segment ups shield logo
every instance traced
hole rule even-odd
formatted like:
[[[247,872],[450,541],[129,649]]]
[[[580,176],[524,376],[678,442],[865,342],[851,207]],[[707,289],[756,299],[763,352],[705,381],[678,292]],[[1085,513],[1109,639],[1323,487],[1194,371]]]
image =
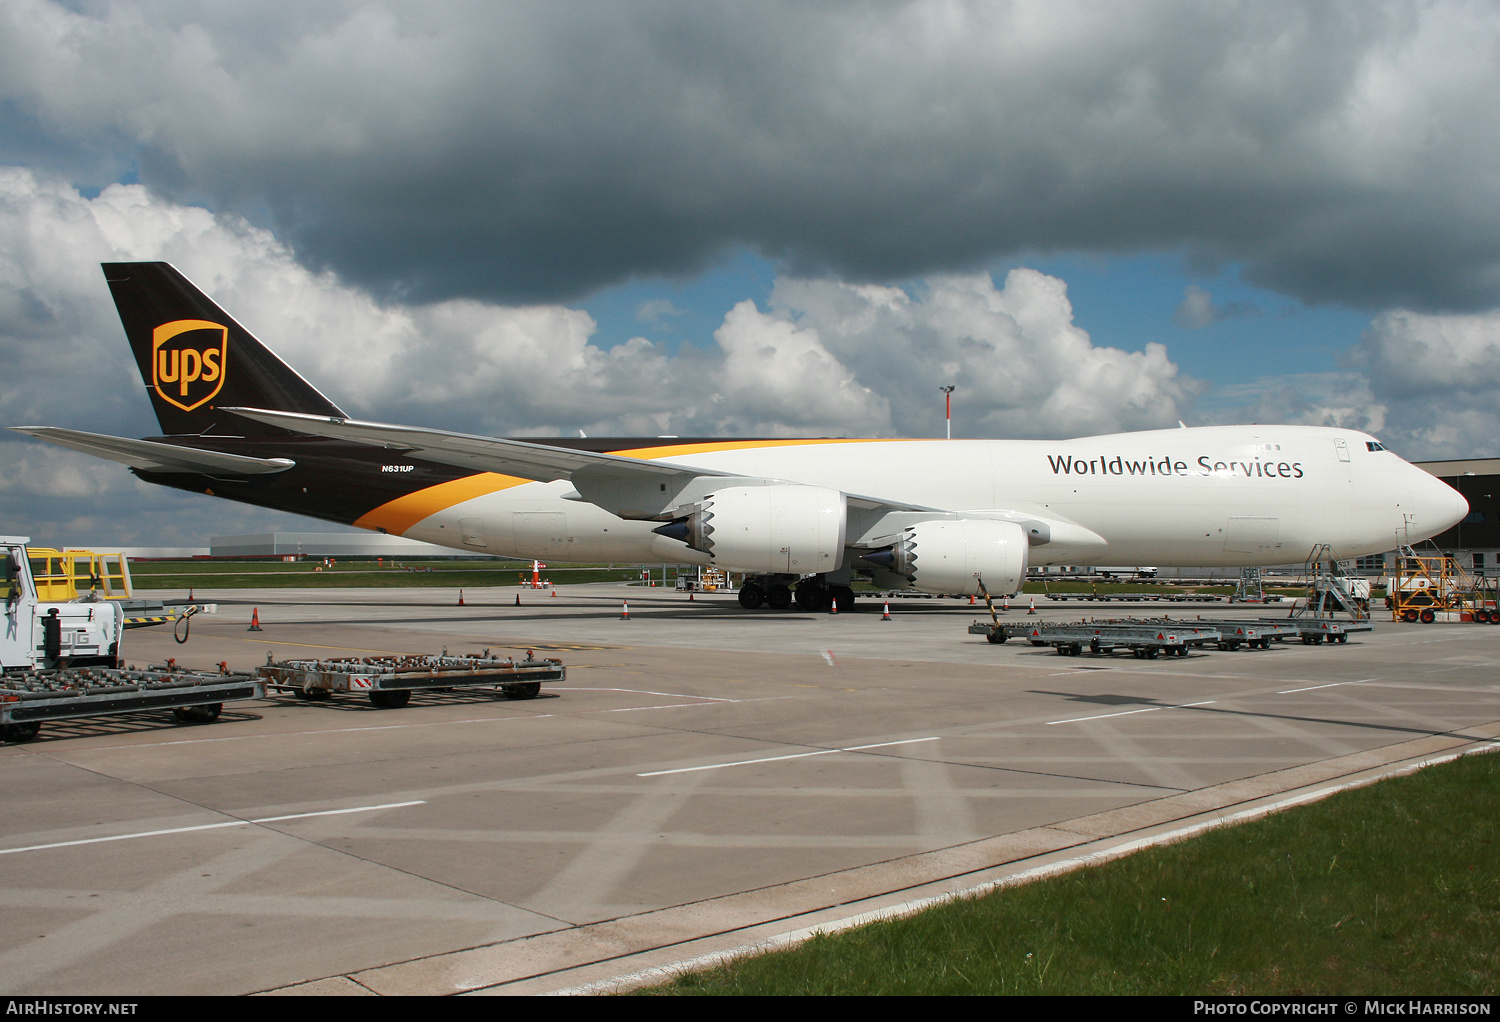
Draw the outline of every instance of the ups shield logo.
[[[215,397],[222,387],[227,353],[227,327],[203,320],[179,320],[159,325],[153,332],[153,388],[162,399],[185,411],[194,410]]]

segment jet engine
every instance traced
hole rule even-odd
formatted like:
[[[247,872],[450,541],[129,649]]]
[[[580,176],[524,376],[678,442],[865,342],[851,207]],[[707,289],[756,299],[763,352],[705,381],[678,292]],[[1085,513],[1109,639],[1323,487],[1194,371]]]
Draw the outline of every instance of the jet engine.
[[[981,579],[990,595],[1009,595],[1020,591],[1028,566],[1029,539],[1020,524],[1007,521],[960,519],[925,521],[906,528],[887,548],[864,552],[861,560],[906,578],[916,588],[931,593],[977,595]]]
[[[798,484],[728,487],[711,494],[691,507],[690,512],[653,531],[684,542],[691,548],[709,554],[713,564],[729,569],[765,573],[811,574],[834,571],[842,566],[847,526],[847,499],[842,492],[830,488]]]

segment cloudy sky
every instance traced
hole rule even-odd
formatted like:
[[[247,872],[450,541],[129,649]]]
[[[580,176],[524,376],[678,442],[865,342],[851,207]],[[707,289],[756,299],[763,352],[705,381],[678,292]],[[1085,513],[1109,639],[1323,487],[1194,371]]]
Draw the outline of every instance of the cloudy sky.
[[[138,437],[158,433],[97,265],[104,260],[169,259],[353,415],[500,435],[941,435],[943,384],[955,384],[955,436],[1048,438],[1176,425],[1278,420],[1368,428],[1408,458],[1500,456],[1500,7],[1492,2],[1067,0],[906,3],[273,2],[207,5],[179,0],[0,0],[0,425],[51,424]],[[0,442],[0,531],[74,543],[205,543],[211,534],[323,526],[140,484],[123,469],[7,434]]]

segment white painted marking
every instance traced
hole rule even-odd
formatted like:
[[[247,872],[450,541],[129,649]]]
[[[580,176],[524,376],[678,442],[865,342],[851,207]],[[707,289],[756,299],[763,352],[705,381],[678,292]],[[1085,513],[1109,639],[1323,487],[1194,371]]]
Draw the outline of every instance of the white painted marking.
[[[740,702],[744,700],[717,697],[710,697],[684,693],[662,692],[650,690],[639,690],[609,687],[581,688],[549,686],[548,691],[601,692],[614,692],[636,694],[642,694],[675,698],[698,699],[709,702]]]
[[[1156,706],[1127,711],[1060,720],[1048,721],[1049,725],[1095,720],[1160,710],[1212,705],[1217,701],[1201,702],[1168,706]]]
[[[290,820],[358,813],[426,804],[424,799],[406,802],[260,818],[248,820],[234,820],[217,823],[126,834],[5,849],[0,849],[0,855],[101,843],[149,837],[286,821]]]
[[[641,778],[710,770],[812,757],[842,752],[848,752],[938,740],[938,735],[925,738],[823,750],[726,763],[641,773],[635,775]]]
[[[1379,680],[1376,678],[1370,678],[1368,679],[1360,679],[1355,681],[1332,683],[1289,690],[1281,690],[1276,694],[1290,694],[1327,688],[1332,687],[1337,687],[1343,685],[1359,684]]]
[[[493,718],[472,718],[450,721],[439,721],[377,726],[319,729],[296,732],[281,732],[196,739],[187,739],[168,742],[154,742],[149,745],[131,745],[97,746],[74,750],[70,750],[84,753],[125,749],[139,752],[161,747],[189,744],[261,740],[312,735],[336,735],[350,733],[384,731],[428,727],[439,727],[466,724],[502,723],[543,719],[557,715],[553,714],[537,714],[524,716]]]
[[[1277,811],[1322,799],[1343,790],[1367,786],[1389,777],[1400,776],[1466,756],[1500,749],[1500,741],[1490,740],[1464,750],[1427,757],[1388,772],[1307,792],[1272,803],[1220,816],[1160,834],[1114,845],[957,891],[914,900],[779,934],[757,942],[570,988],[552,991],[551,996],[589,995],[631,988],[651,981],[675,979],[684,972],[713,967],[742,957],[793,946],[820,934],[831,934],[878,921],[907,917],[925,909],[988,893],[994,890],[1072,871],[1081,867],[1118,858],[1144,848],[1167,844],[1213,829],[1266,816]]]
[[[617,712],[636,712],[669,708],[702,707],[705,703],[697,702],[691,703],[659,704],[644,706],[616,708],[584,712],[604,713]]]

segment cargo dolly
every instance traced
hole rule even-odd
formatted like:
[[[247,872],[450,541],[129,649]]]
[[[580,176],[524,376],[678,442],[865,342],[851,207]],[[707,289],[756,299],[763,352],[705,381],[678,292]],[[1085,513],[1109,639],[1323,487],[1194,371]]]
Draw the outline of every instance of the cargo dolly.
[[[560,660],[540,659],[529,649],[525,660],[492,657],[487,649],[483,653],[465,656],[394,656],[316,660],[271,661],[257,670],[269,690],[293,693],[299,700],[324,701],[336,693],[365,694],[376,708],[398,708],[408,704],[412,691],[444,691],[457,688],[487,688],[509,699],[531,699],[539,695],[542,683],[566,680],[566,671]]]
[[[1353,620],[1333,619],[1324,617],[1285,618],[1286,623],[1296,628],[1304,644],[1339,643],[1347,643],[1350,633],[1373,632],[1374,628],[1372,622],[1367,619],[1361,621]]]
[[[1243,646],[1253,649],[1268,649],[1272,641],[1278,642],[1301,635],[1306,627],[1291,619],[1214,619],[1194,618],[1191,623],[1195,627],[1214,628],[1222,633],[1216,647],[1221,650],[1235,650]]]
[[[183,670],[170,663],[141,670],[95,667],[9,672],[0,677],[0,726],[7,741],[28,741],[36,736],[42,722],[154,710],[169,710],[183,723],[208,723],[218,718],[225,702],[262,698],[265,686],[255,675],[240,673],[205,673]]]
[[[977,622],[969,627],[970,634],[986,634],[990,642],[1002,643],[1012,637],[1026,638],[1033,646],[1053,646],[1060,655],[1080,655],[1086,651],[1098,655],[1106,655],[1128,649],[1138,658],[1154,659],[1164,653],[1168,656],[1186,656],[1189,649],[1219,642],[1222,636],[1220,631],[1193,623],[1106,622],[1040,623],[1028,625],[985,624]]]

